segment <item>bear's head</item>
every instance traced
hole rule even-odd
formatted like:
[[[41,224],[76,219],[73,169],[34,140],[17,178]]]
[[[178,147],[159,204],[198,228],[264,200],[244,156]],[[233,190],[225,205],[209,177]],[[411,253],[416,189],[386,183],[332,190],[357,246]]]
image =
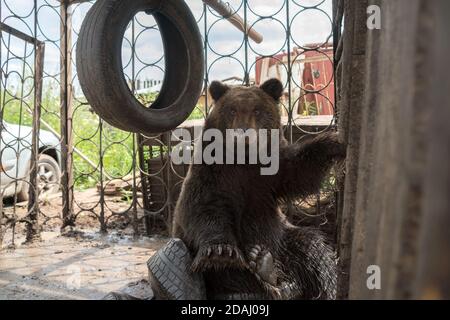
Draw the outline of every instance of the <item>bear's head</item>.
[[[251,129],[257,130],[262,129],[280,129],[281,125],[281,119],[278,104],[283,92],[283,85],[278,79],[270,79],[259,87],[230,87],[220,82],[216,81],[212,82],[209,89],[210,94],[214,101],[214,107],[206,120],[205,129],[213,128],[221,130],[223,133],[227,129],[240,129],[244,131]]]

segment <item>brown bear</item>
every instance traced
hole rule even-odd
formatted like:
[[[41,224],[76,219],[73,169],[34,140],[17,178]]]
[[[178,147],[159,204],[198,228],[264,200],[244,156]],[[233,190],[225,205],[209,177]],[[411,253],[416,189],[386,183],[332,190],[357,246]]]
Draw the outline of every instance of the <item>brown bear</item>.
[[[305,227],[297,227],[290,224],[280,210],[280,204],[293,198],[304,197],[317,192],[324,177],[329,171],[335,160],[344,158],[346,148],[338,142],[337,133],[328,132],[306,141],[289,145],[280,133],[279,170],[275,175],[262,175],[260,170],[261,164],[192,164],[183,185],[175,210],[173,236],[182,239],[189,249],[194,259],[191,268],[193,272],[202,272],[205,280],[208,299],[231,299],[244,296],[251,299],[272,298],[334,299],[336,289],[336,265],[334,252],[326,243],[318,230]],[[283,91],[283,85],[277,79],[270,79],[259,87],[243,87],[231,88],[219,82],[213,82],[209,89],[215,105],[205,122],[204,129],[214,128],[223,132],[227,129],[271,129],[282,130],[278,104]]]

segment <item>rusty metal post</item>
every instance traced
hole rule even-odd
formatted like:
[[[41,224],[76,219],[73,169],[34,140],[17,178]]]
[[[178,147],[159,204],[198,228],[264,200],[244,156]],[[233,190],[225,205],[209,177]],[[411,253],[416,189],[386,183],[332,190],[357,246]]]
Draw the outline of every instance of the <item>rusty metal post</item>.
[[[169,155],[172,149],[171,140],[172,132],[167,132],[161,135],[162,141],[165,146],[167,146],[167,153],[161,153],[163,156],[163,160],[165,157],[167,162],[165,165],[165,171],[167,187],[167,197],[166,201],[167,205],[167,215],[166,220],[168,233],[172,235],[173,227],[172,229],[173,223],[173,218],[174,204],[172,204],[172,190],[173,186],[171,176],[171,170],[172,168],[170,164],[171,159]]]
[[[133,152],[132,150],[133,158],[133,162],[132,177],[133,175],[132,184],[132,222],[134,234],[135,239],[139,236],[139,230],[138,207],[138,192],[137,194],[138,187],[136,170],[137,166],[137,147],[136,143],[137,139],[137,134],[133,134]]]
[[[36,40],[35,45],[35,66],[34,83],[35,87],[34,100],[33,121],[32,138],[32,151],[30,167],[30,181],[28,209],[28,218],[26,240],[28,242],[32,242],[33,240],[40,239],[39,220],[39,197],[38,174],[39,170],[38,166],[39,156],[39,136],[40,130],[41,110],[44,66],[45,48],[45,43]]]
[[[286,8],[286,48],[288,53],[287,56],[287,61],[288,67],[287,65],[288,71],[287,78],[291,80],[292,74],[292,64],[291,49],[292,51],[291,42],[291,28],[290,23],[291,25],[290,18],[290,1],[286,0],[285,4]],[[288,81],[288,123],[287,138],[289,143],[293,143],[293,113],[292,85],[291,81]],[[292,213],[292,205],[290,202],[289,206],[291,207],[289,209]]]
[[[246,15],[243,19],[239,14],[238,14],[227,4],[220,0],[203,0],[203,2],[209,6],[222,16],[222,17],[226,19],[233,25],[242,32],[248,37],[254,41],[259,44],[263,41],[263,36],[256,31],[248,24]],[[243,4],[246,6],[246,3]]]
[[[43,69],[45,49],[45,44],[36,39],[34,42],[35,57],[34,66],[34,104],[33,113],[32,136],[32,145],[30,167],[30,176],[29,180],[30,186],[29,190],[28,211],[28,221],[27,226],[26,241],[29,242],[40,238],[39,225],[39,197],[38,180],[39,142],[40,123],[41,113],[42,86],[43,74]],[[37,0],[34,0],[34,16],[35,20],[34,29],[34,36],[37,37]]]
[[[60,60],[61,69],[60,84],[61,118],[61,129],[62,177],[61,182],[62,186],[63,206],[63,223],[62,228],[69,226],[74,226],[73,203],[73,169],[72,165],[73,155],[72,118],[72,90],[71,81],[72,77],[71,58],[72,39],[71,36],[71,20],[70,5],[66,2],[62,2],[60,12],[62,22],[60,30],[60,49],[61,53]]]
[[[100,226],[100,233],[105,234],[107,233],[107,229],[105,217],[105,184],[103,172],[104,172],[103,152],[104,150],[103,146],[104,126],[103,128],[104,123],[102,119],[99,119],[99,163],[100,173],[99,177],[100,193],[100,200],[99,198],[100,210],[99,218]]]
[[[133,148],[132,152],[133,156],[132,175],[133,176],[132,183],[132,217],[131,215],[133,229],[134,233],[134,237],[137,238],[139,234],[139,226],[137,208],[138,205],[137,200],[137,191],[136,168],[136,144],[137,134],[133,134]],[[132,88],[133,94],[135,94],[136,86],[135,87],[136,77],[136,61],[135,57],[136,53],[136,20],[135,17],[132,21],[132,27],[131,25],[132,31]]]

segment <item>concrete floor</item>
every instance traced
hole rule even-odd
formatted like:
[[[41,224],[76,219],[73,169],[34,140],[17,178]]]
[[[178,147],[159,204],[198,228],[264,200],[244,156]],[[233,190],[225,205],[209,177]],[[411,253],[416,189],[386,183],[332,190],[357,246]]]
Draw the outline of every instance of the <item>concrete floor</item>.
[[[44,232],[42,236],[43,240],[29,245],[21,245],[13,249],[3,248],[0,252],[0,300],[24,299],[100,299],[110,292],[119,290],[131,282],[147,278],[147,270],[146,263],[150,256],[168,240],[161,238],[142,238],[135,240],[131,237],[116,232],[105,237],[95,232],[84,231],[79,233],[73,233],[70,237],[62,236],[57,232]]]

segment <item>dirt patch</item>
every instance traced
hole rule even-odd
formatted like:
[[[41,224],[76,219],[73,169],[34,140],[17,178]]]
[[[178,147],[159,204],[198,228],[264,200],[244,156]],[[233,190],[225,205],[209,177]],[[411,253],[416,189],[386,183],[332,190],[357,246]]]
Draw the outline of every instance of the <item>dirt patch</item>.
[[[100,230],[101,201],[99,192],[96,188],[75,192],[73,209],[75,216],[75,225],[78,230]],[[123,197],[121,192],[105,195],[103,199],[104,217],[106,226],[108,230],[119,230],[125,234],[129,235],[133,235],[134,231],[132,227],[133,211],[132,203]],[[5,199],[3,211],[4,215],[2,228],[4,237],[1,245],[3,248],[20,243],[21,235],[25,234],[26,224],[28,212],[28,202],[14,203],[14,199]],[[62,219],[63,203],[62,196],[60,193],[48,197],[39,201],[39,226],[41,231],[46,232],[52,232],[59,229],[62,225]],[[138,197],[138,202],[136,210],[136,215],[138,219],[138,229],[140,234],[145,235],[145,230],[141,197]]]

